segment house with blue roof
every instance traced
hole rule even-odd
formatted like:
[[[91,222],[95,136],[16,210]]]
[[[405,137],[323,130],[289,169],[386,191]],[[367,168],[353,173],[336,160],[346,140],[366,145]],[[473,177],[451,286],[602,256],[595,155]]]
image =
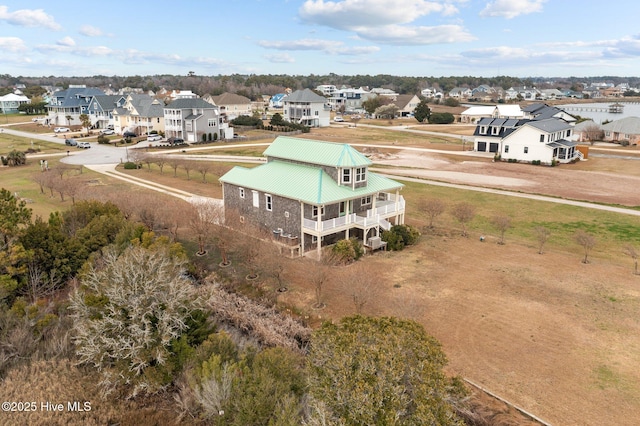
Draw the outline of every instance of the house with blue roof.
[[[283,100],[286,95],[285,93],[280,93],[272,96],[269,100],[269,108],[272,109],[282,109],[284,105]]]
[[[267,162],[253,168],[235,167],[219,179],[223,185],[223,201],[228,225],[232,227],[248,224],[274,235],[277,240],[295,248],[300,255],[312,251],[320,255],[323,246],[332,244],[342,239],[355,238],[370,246],[379,241],[381,231],[390,229],[393,224],[404,224],[405,200],[400,194],[403,184],[370,171],[372,161],[349,145],[290,137],[280,136],[264,151]],[[228,223],[235,219],[238,223]]]
[[[79,116],[83,114],[90,115],[89,105],[94,96],[101,96],[106,94],[102,90],[95,88],[88,88],[84,85],[76,86],[71,85],[68,89],[55,92],[51,97],[50,103],[46,105],[48,113],[48,122],[53,125],[61,126],[80,125],[82,124]]]

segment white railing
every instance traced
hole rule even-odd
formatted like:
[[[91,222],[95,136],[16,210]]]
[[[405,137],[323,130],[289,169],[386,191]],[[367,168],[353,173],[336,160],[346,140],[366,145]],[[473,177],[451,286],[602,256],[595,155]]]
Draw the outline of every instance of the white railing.
[[[303,223],[303,228],[309,230],[319,232],[323,232],[343,227],[350,224],[354,224],[365,228],[371,226],[379,225],[388,230],[391,224],[385,219],[399,212],[405,211],[405,200],[401,196],[397,203],[394,201],[386,201],[384,205],[380,205],[374,209],[368,209],[365,216],[360,216],[355,213],[318,222],[317,220],[304,218]]]

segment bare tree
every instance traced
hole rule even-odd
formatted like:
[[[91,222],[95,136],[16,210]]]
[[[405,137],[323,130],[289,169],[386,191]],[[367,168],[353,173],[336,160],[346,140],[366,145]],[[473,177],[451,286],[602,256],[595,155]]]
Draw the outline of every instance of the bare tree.
[[[493,217],[491,221],[494,227],[499,231],[500,235],[500,239],[497,244],[505,245],[504,239],[504,235],[507,230],[511,227],[511,217],[501,214]]]
[[[357,314],[361,314],[367,305],[371,303],[378,295],[378,288],[379,278],[381,274],[371,270],[371,265],[366,265],[361,261],[348,266],[343,273],[339,283],[341,288],[351,300]]]
[[[325,286],[329,280],[330,274],[329,275],[330,270],[328,265],[324,262],[311,261],[308,271],[309,280],[314,287],[315,302],[313,306],[315,308],[321,308],[325,306],[323,298],[323,291]]]
[[[173,169],[174,173],[174,177],[177,177],[177,170],[182,163],[183,159],[176,155],[171,155],[166,158],[167,165],[168,164]]]
[[[140,162],[146,164],[148,168],[148,171],[150,171],[151,164],[155,162],[155,160],[154,155],[147,153],[143,153],[141,152],[137,154],[137,156]]]
[[[39,172],[32,175],[32,180],[38,184],[41,192],[43,195],[44,193],[45,184],[47,179],[47,174],[42,172]]]
[[[161,175],[162,173],[163,175],[163,169],[164,167],[167,162],[167,160],[166,156],[162,155],[157,155],[155,156],[154,157],[154,163],[159,167]]]
[[[201,198],[192,202],[192,206],[189,223],[192,230],[195,234],[198,242],[198,254],[202,255],[206,253],[206,244],[210,236],[212,228],[216,225],[222,225],[224,216],[223,206],[219,203],[211,199]]]
[[[184,159],[181,164],[185,171],[187,176],[187,180],[190,180],[190,172],[193,168],[195,166],[193,161],[185,159]]]
[[[219,182],[220,177],[222,176],[229,171],[230,167],[228,165],[221,163],[217,162],[212,164],[212,168],[211,169],[212,173],[216,175]]]
[[[462,226],[462,236],[467,236],[466,224],[470,222],[474,218],[476,213],[475,208],[473,205],[467,202],[460,202],[453,206],[452,212],[451,212],[454,217]]]
[[[433,228],[434,219],[446,211],[446,205],[441,199],[433,198],[427,198],[429,199],[424,199],[419,202],[419,209],[425,212],[429,218],[429,228]]]
[[[582,230],[576,231],[575,240],[576,242],[583,247],[584,251],[584,257],[582,263],[589,264],[588,257],[590,252],[596,244],[596,240],[593,235]]]
[[[548,228],[541,226],[539,226],[535,228],[536,235],[538,243],[539,254],[543,254],[543,249],[545,244],[549,238],[551,234],[550,230]]]
[[[68,196],[72,199],[72,204],[75,204],[75,200],[81,192],[83,190],[83,186],[81,182],[75,179],[67,179],[64,183],[64,190]]]
[[[211,163],[207,161],[198,161],[195,165],[195,169],[201,174],[203,183],[206,183],[206,175],[211,171],[212,167]]]
[[[639,274],[638,269],[638,252],[634,246],[630,244],[627,244],[624,249],[624,253],[632,258],[634,262],[634,274],[637,275]]]
[[[594,123],[587,126],[583,130],[585,135],[589,141],[592,146],[597,140],[603,140],[604,136],[604,132],[598,125]]]

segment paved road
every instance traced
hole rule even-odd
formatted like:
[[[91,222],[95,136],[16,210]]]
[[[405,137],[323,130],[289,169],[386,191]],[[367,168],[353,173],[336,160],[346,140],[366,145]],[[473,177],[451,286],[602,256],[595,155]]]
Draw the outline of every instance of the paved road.
[[[121,162],[126,161],[132,147],[115,147],[92,143],[92,149],[80,149],[70,146],[69,155],[60,161],[70,164],[84,165],[93,170],[120,179],[127,180],[132,183],[192,201],[204,198],[184,191],[140,179],[116,171],[116,166]],[[636,210],[598,204],[594,203],[570,200],[524,193],[436,181],[389,174],[390,178],[421,183],[496,194],[576,206],[636,216],[640,216],[640,211]],[[479,153],[471,151],[448,151],[411,147],[401,147],[394,145],[379,145],[353,144],[353,146],[410,150],[421,152],[461,155],[471,157],[486,157],[487,153]],[[235,144],[221,143],[217,145],[202,147],[192,147],[181,149],[182,153],[193,151],[215,150],[251,146],[266,146],[270,143]],[[5,132],[28,138],[64,144],[64,139],[45,135],[35,134],[4,128]],[[212,155],[207,157],[212,161],[244,161],[245,157],[235,156]],[[158,151],[154,150],[149,152],[166,155],[175,153],[175,149]],[[407,131],[427,133],[435,133],[417,130],[405,129],[394,129],[400,131]],[[265,160],[257,157],[250,157],[251,162],[261,162]],[[136,148],[144,148],[148,142],[137,143]]]

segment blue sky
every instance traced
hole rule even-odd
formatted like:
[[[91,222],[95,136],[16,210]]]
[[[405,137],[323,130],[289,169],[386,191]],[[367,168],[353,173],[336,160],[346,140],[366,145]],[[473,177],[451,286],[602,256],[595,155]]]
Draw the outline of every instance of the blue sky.
[[[240,74],[287,74],[291,75],[328,74],[387,74],[407,76],[485,76],[546,77],[640,76],[640,3],[615,0],[604,2],[568,0],[250,0],[182,0],[178,2],[162,0],[141,0],[93,2],[71,0],[59,1],[0,1],[0,74],[31,76],[60,76],[186,74],[193,70],[197,75]]]

